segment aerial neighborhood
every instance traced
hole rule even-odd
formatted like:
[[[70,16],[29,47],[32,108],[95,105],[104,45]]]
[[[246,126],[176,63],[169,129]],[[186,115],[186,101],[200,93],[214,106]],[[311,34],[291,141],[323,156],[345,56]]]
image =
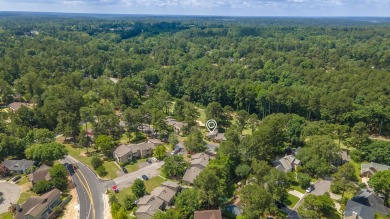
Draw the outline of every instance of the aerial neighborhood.
[[[0,219],[135,219],[300,219],[389,219],[390,195],[390,45],[388,20],[382,23],[364,22],[360,19],[325,19],[241,18],[230,19],[198,17],[185,18],[137,16],[133,17],[42,15],[11,16],[0,12],[0,80]]]

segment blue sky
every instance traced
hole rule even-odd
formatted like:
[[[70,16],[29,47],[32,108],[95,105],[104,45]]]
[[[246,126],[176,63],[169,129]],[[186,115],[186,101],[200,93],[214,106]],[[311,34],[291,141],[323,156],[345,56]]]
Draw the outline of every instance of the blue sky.
[[[64,12],[87,13],[129,14],[155,14],[178,15],[213,15],[236,16],[379,16],[390,17],[390,0],[0,0],[0,11],[25,11],[48,12]]]

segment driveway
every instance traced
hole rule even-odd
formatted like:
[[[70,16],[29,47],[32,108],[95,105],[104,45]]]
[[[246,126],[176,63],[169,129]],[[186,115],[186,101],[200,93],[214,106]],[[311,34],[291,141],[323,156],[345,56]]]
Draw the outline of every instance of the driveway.
[[[333,181],[329,180],[321,180],[317,181],[314,185],[314,189],[311,193],[311,194],[318,195],[322,195],[326,193],[330,188],[331,182]]]
[[[4,198],[2,202],[0,202],[0,214],[3,213],[7,212],[9,207],[11,203],[16,203],[18,200],[20,196],[21,192],[21,190],[18,185],[10,183],[0,183],[0,192],[3,193],[3,198]]]
[[[154,162],[148,166],[145,167],[134,172],[128,173],[122,176],[116,178],[112,180],[102,182],[102,186],[104,189],[108,189],[112,187],[114,185],[116,185],[119,190],[130,187],[137,178],[138,177],[144,175],[148,176],[150,178],[157,176],[160,174],[158,169],[162,167],[161,166],[165,163],[162,161],[158,161],[160,162]]]

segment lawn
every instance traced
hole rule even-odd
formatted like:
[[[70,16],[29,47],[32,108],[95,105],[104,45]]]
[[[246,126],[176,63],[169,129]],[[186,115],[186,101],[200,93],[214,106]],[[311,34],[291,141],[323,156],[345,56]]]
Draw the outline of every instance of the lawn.
[[[117,198],[119,203],[122,205],[124,204],[124,200],[126,196],[131,195],[133,194],[131,188],[132,187],[127,188],[119,191],[120,192],[115,194],[115,195]],[[110,194],[113,194],[113,192],[114,191],[110,190]]]
[[[200,122],[206,123],[206,117],[205,110],[203,109],[198,108],[199,116],[197,120],[202,121]]]
[[[375,219],[389,219],[390,217],[390,216],[386,217],[385,215],[379,213],[375,213]]]
[[[85,164],[93,170],[93,168],[90,161],[91,160],[91,156],[87,156],[86,153],[86,149],[84,148],[76,148],[71,146],[73,145],[65,144],[69,154],[70,155],[80,161]],[[108,179],[112,179],[117,177],[116,171],[120,170],[118,166],[113,162],[115,161],[105,161],[103,165],[105,167],[108,174],[103,178]],[[91,154],[94,152],[94,149],[90,148],[88,150],[90,155]]]
[[[157,187],[166,180],[159,176],[155,176],[157,177],[154,177],[146,181],[145,180],[146,191],[149,193],[155,188]]]
[[[125,166],[125,167],[129,173],[132,172],[134,172],[138,170],[139,168],[137,163],[132,163],[134,164],[129,164]]]
[[[21,185],[22,185],[29,182],[28,179],[28,177],[27,176],[23,176],[19,181],[18,180],[16,184]]]
[[[294,208],[294,207],[297,203],[299,200],[299,198],[293,195],[289,194],[288,193],[288,197],[284,204],[286,204],[288,207],[293,208]]]
[[[27,192],[22,192],[18,201],[16,202],[19,204],[21,204],[25,202],[29,197],[34,196],[39,196],[33,192],[29,191]]]
[[[8,212],[5,212],[7,213],[0,214],[0,219],[13,219],[13,217],[12,213]]]
[[[301,188],[299,184],[297,183],[299,182],[294,182],[291,187],[291,189],[295,190],[304,194],[305,194],[305,190]]]
[[[360,173],[361,167],[361,163],[356,162],[351,159],[349,162],[350,163],[354,165],[355,169],[355,173],[359,180],[360,178],[361,180]]]
[[[324,219],[340,219],[342,218],[340,214],[339,213],[335,211],[330,211],[332,212],[327,212],[325,217],[322,218]]]

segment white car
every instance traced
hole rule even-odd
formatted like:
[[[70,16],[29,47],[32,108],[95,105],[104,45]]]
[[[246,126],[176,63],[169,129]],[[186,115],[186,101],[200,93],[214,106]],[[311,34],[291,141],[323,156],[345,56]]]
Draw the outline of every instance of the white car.
[[[153,157],[152,158],[151,157],[152,161],[157,161],[157,158]]]
[[[313,191],[313,185],[309,187],[306,189],[306,192],[309,193],[312,191]]]

